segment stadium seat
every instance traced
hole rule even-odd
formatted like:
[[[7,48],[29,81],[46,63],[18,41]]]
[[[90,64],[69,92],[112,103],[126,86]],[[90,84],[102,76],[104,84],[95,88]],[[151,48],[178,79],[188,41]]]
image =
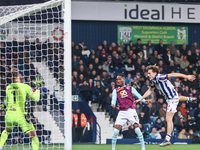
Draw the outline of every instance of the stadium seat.
[[[150,131],[150,125],[148,124],[143,124],[144,130],[145,132],[149,133]]]
[[[195,131],[194,136],[198,136],[199,138],[200,135],[197,131],[196,133]]]
[[[154,124],[155,122],[158,117],[150,117],[150,120],[153,121]]]
[[[177,127],[174,127],[173,132],[178,132],[178,131]]]
[[[177,139],[179,134],[178,132],[174,132],[173,135],[173,139]]]

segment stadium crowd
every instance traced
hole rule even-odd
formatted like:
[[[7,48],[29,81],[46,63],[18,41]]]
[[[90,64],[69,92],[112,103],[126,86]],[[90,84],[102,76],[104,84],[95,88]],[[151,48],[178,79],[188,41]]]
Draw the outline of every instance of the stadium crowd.
[[[130,42],[127,46],[122,42],[117,46],[114,42],[109,45],[106,40],[95,50],[88,50],[88,49],[84,42],[78,44],[72,43],[72,94],[77,94],[81,92],[91,107],[91,101],[96,102],[97,100],[93,97],[99,98],[101,110],[109,114],[111,118],[115,121],[118,111],[118,107],[111,109],[110,105],[111,103],[113,89],[117,87],[116,82],[116,76],[120,73],[124,73],[126,76],[125,84],[132,86],[141,94],[144,94],[150,86],[150,82],[148,79],[147,71],[144,69],[149,65],[153,65],[155,64],[159,66],[161,74],[177,72],[183,73],[187,75],[192,74],[196,76],[196,80],[193,82],[187,81],[187,79],[176,78],[172,78],[171,82],[176,88],[179,95],[194,97],[198,97],[196,103],[187,102],[189,103],[179,103],[178,109],[174,119],[174,127],[173,138],[191,138],[195,135],[199,135],[200,127],[200,69],[200,49],[197,43],[195,42],[190,46],[185,43],[182,45],[177,45],[172,41],[170,45],[164,45],[162,38],[157,45],[152,45],[150,39],[147,44],[142,44],[139,38],[136,43]],[[136,109],[141,123],[140,128],[142,129],[145,138],[163,138],[166,134],[166,127],[165,114],[167,105],[166,100],[159,90],[154,90],[156,91],[147,98],[152,99],[154,103],[146,105],[142,103],[138,104]],[[124,127],[122,131],[124,138],[133,138],[137,136],[132,129],[133,128],[128,122],[126,127]],[[97,96],[93,93],[85,91],[93,89],[99,92]]]

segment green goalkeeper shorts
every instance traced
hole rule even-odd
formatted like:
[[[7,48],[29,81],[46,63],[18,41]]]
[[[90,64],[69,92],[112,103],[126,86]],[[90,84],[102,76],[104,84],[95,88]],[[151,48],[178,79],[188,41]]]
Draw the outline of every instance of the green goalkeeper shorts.
[[[16,125],[20,127],[22,131],[26,133],[26,134],[30,132],[31,131],[35,130],[35,129],[32,123],[28,118],[29,117],[25,117],[27,116],[23,114],[19,114],[14,111],[9,111],[9,112],[7,111],[5,118],[5,120],[6,128],[10,130],[14,130],[13,129]]]

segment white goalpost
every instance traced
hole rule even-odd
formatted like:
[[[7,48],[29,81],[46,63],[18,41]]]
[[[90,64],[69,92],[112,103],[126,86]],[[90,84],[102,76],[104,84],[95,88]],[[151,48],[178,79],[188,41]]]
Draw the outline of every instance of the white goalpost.
[[[65,0],[64,18],[64,40],[65,46],[64,44],[65,52],[65,64],[68,64],[66,65],[65,66],[65,77],[64,75],[65,80],[65,84],[64,89],[65,87],[65,92],[64,96],[66,101],[65,102],[65,113],[66,111],[65,118],[65,150],[72,150],[72,135],[71,126],[71,112],[72,108],[71,95],[71,74],[71,69],[72,71],[71,64],[71,26],[71,0]],[[70,120],[70,121],[68,121],[66,120]],[[67,20],[69,21],[66,21]]]
[[[39,82],[40,98],[39,102],[34,102],[27,97],[24,109],[26,108],[29,122],[33,124],[36,130],[40,144],[39,149],[57,150],[59,149],[72,150],[71,112],[72,108],[71,97],[71,21],[71,0],[51,0],[44,3],[26,5],[4,6],[0,6],[0,65],[1,69],[0,78],[0,97],[1,103],[4,103],[6,99],[6,87],[12,83],[11,68],[18,68],[21,83],[28,84],[33,90],[37,89],[35,83]],[[31,139],[17,126],[13,126],[13,129],[9,136],[4,146],[4,150],[31,149]],[[3,111],[6,112],[6,109],[0,109],[3,117]]]

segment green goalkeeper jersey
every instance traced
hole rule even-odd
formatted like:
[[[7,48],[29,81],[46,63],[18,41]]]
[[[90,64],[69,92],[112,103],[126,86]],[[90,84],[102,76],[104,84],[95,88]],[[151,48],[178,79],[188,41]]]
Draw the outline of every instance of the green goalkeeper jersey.
[[[6,87],[6,95],[7,97],[6,102],[5,104],[7,108],[7,112],[13,111],[11,112],[15,113],[14,112],[21,114],[27,114],[27,112],[25,111],[27,96],[28,94],[28,97],[37,102],[39,101],[40,97],[40,92],[41,91],[37,90],[34,92],[30,86],[26,84],[17,82],[13,83],[12,83]]]

